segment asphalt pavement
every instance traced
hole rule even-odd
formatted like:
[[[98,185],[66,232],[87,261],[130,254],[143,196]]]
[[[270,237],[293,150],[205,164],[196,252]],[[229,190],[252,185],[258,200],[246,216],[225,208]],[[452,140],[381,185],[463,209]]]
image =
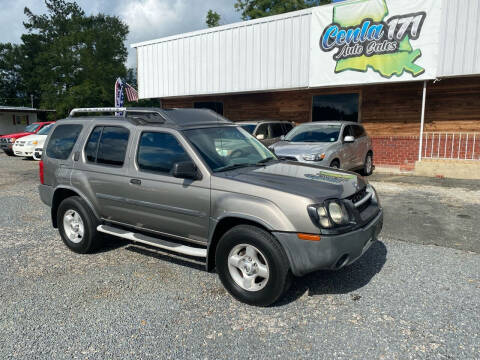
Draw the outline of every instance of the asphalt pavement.
[[[371,176],[370,181],[378,189],[385,211],[385,226],[380,238],[362,258],[351,266],[336,272],[321,271],[296,280],[284,299],[270,308],[253,307],[237,302],[223,288],[216,274],[205,272],[201,266],[137,248],[128,243],[111,239],[101,251],[88,255],[74,254],[63,245],[57,232],[50,224],[49,209],[40,202],[36,188],[38,183],[38,163],[0,154],[0,359],[181,359],[304,359],[480,359],[480,237],[475,233],[480,219],[478,182],[440,184],[423,178],[403,180],[399,177]]]

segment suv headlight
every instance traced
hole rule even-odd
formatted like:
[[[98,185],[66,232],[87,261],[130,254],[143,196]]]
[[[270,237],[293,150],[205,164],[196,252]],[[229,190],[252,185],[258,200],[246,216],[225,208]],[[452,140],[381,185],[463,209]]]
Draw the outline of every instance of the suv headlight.
[[[13,143],[14,143],[16,139],[12,138],[8,138],[8,142]]]
[[[329,229],[336,226],[340,226],[347,225],[350,220],[350,216],[345,206],[341,201],[337,200],[328,201],[321,205],[311,205],[308,207],[308,211],[312,219],[323,228]]]
[[[323,206],[319,206],[316,211],[319,218],[320,225],[325,228],[331,228],[332,226],[332,224],[328,216],[327,210]]]
[[[302,156],[304,160],[309,161],[322,161],[325,157],[325,153],[320,153],[322,154],[307,154]]]
[[[330,202],[328,205],[328,210],[331,218],[335,224],[342,225],[348,223],[349,218],[345,208],[344,206],[337,202]]]

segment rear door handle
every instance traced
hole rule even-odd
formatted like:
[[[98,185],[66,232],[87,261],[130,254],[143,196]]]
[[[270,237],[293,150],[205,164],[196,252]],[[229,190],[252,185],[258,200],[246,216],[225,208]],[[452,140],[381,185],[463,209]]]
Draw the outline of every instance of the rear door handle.
[[[132,179],[131,178],[130,183],[136,185],[141,185],[141,180],[139,179]]]

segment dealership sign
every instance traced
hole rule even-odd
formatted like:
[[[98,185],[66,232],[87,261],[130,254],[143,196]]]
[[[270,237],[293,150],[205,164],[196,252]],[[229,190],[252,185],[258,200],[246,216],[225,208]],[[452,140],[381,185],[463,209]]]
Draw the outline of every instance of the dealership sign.
[[[320,86],[383,82],[387,79],[391,81],[403,81],[436,78],[437,60],[440,24],[441,2],[433,0],[359,0],[315,8],[312,13],[311,46],[312,50],[310,63],[311,71],[310,86]]]

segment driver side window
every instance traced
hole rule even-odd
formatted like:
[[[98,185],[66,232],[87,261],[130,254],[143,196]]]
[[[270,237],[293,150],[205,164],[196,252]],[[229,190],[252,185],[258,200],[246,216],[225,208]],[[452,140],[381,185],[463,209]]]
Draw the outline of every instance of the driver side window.
[[[268,124],[260,124],[258,128],[256,134],[257,135],[264,135],[265,140],[267,137],[268,139]]]
[[[354,136],[353,129],[351,125],[349,125],[344,128],[343,139],[347,136]]]
[[[157,132],[143,132],[139,142],[137,157],[137,162],[140,169],[151,172],[162,173],[163,175],[167,175],[171,173],[173,166],[176,162],[189,161],[190,157],[189,156],[178,141],[172,134]]]

